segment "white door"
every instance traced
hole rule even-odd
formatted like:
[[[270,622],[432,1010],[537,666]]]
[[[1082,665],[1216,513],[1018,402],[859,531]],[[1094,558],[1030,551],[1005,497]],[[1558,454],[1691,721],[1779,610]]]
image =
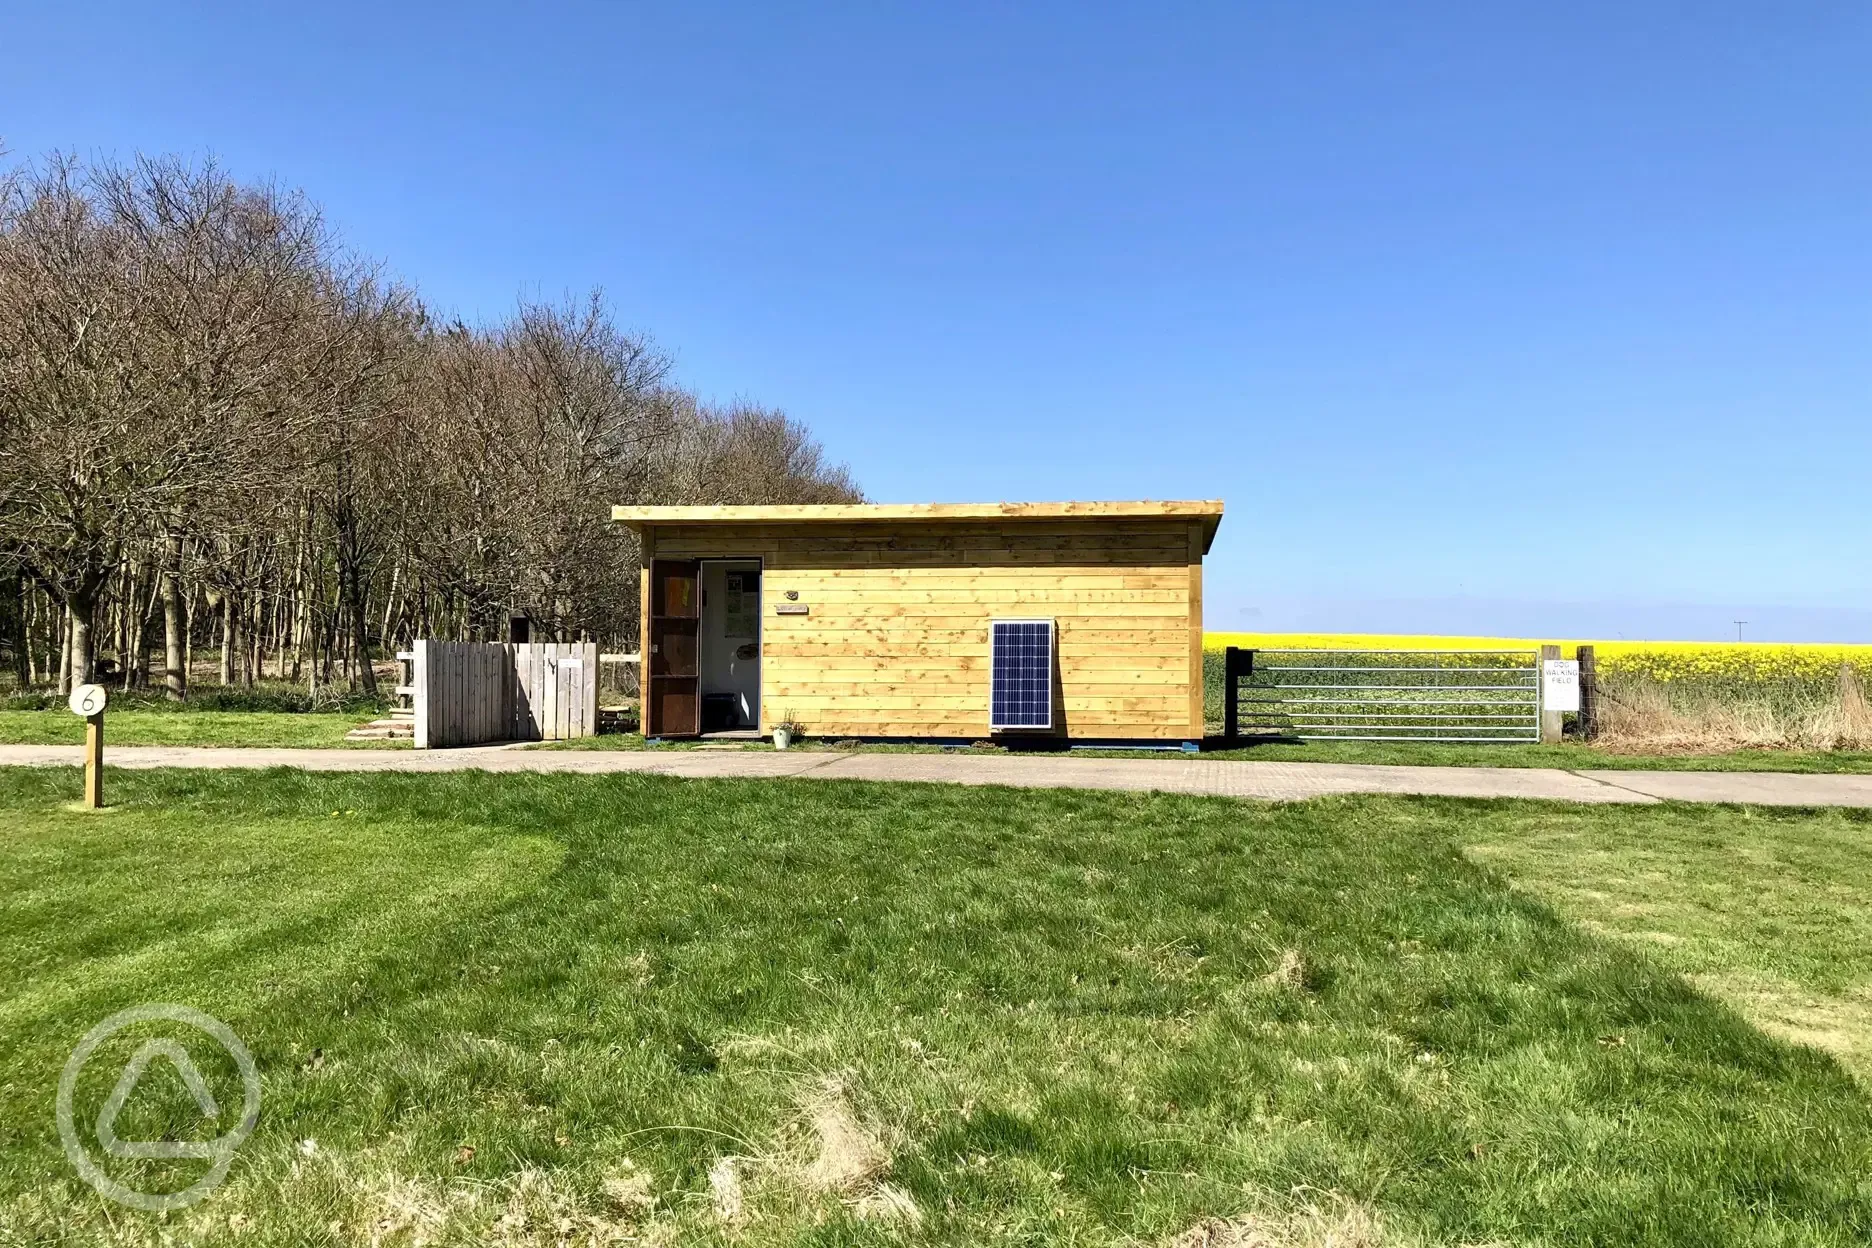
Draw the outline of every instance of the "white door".
[[[722,727],[720,719],[711,719],[710,707],[721,708],[723,698],[732,698],[732,728],[753,729],[759,725],[760,612],[761,566],[757,560],[721,560],[702,563],[701,676],[704,732]]]

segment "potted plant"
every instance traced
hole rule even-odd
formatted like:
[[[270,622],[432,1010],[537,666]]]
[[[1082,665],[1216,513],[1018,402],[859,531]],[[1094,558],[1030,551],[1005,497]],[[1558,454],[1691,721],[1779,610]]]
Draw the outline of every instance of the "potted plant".
[[[803,725],[798,722],[790,708],[774,726],[773,731],[774,744],[777,750],[785,750],[803,735]]]

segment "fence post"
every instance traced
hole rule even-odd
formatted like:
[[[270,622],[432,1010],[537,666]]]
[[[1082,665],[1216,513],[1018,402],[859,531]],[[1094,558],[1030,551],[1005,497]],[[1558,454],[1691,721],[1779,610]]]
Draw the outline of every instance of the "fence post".
[[[1592,644],[1581,644],[1576,647],[1576,656],[1579,664],[1580,708],[1578,714],[1579,735],[1584,740],[1591,741],[1598,734],[1597,709],[1596,664],[1594,648]]]
[[[413,660],[411,665],[412,705],[414,709],[414,748],[420,750],[433,748],[430,708],[433,685],[431,678],[432,643],[425,639],[417,639],[413,646]]]
[[[1238,737],[1239,726],[1234,677],[1238,650],[1233,646],[1227,646],[1224,652],[1224,740],[1231,743]]]
[[[1225,740],[1232,742],[1239,737],[1239,709],[1238,684],[1241,678],[1252,674],[1254,650],[1230,646],[1225,648],[1224,657],[1224,734]]]
[[[1540,726],[1540,739],[1542,744],[1559,744],[1562,738],[1564,716],[1562,712],[1547,710],[1543,696],[1541,703]],[[1544,664],[1548,659],[1557,660],[1561,658],[1561,647],[1555,643],[1540,646],[1540,669],[1537,673],[1537,684],[1544,689]]]

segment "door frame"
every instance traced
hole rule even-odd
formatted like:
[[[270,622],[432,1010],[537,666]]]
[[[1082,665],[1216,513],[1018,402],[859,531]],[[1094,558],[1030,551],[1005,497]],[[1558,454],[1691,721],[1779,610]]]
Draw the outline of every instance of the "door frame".
[[[698,610],[699,614],[697,652],[697,717],[699,729],[701,712],[701,674],[705,669],[708,640],[703,624],[706,620],[706,605],[699,597],[705,592],[703,579],[706,565],[713,563],[755,564],[759,578],[760,592],[756,615],[756,635],[754,640],[756,648],[757,677],[755,689],[755,732],[764,734],[764,684],[766,676],[766,664],[764,650],[764,633],[766,582],[764,559],[758,555],[741,556],[710,556],[698,559]]]
[[[647,591],[642,604],[645,631],[640,670],[640,686],[642,705],[642,728],[647,737],[692,737],[700,734],[701,573],[700,560],[652,554],[647,560],[645,586]],[[695,624],[695,671],[689,676],[659,674],[654,669],[668,630],[658,627],[666,622],[693,619]],[[659,564],[687,564],[694,568],[694,616],[683,616],[652,612],[663,590],[658,578]],[[674,730],[662,720],[660,700],[656,696],[656,685],[660,681],[693,681],[693,710],[694,728]],[[653,713],[657,723],[652,724]]]

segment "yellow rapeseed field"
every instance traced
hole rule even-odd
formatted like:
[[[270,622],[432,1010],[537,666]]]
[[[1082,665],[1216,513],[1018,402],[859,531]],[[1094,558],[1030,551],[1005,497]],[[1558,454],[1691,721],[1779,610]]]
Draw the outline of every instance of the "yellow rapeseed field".
[[[1584,640],[1594,647],[1597,665],[1602,674],[1641,677],[1664,682],[1700,682],[1819,681],[1835,679],[1842,663],[1852,664],[1859,673],[1872,673],[1872,645],[1817,643],[1744,643]],[[1481,649],[1533,649],[1544,644],[1559,644],[1565,657],[1573,657],[1578,640],[1460,636],[1206,632],[1204,646],[1212,650],[1232,646],[1266,649],[1291,648],[1406,650]]]

